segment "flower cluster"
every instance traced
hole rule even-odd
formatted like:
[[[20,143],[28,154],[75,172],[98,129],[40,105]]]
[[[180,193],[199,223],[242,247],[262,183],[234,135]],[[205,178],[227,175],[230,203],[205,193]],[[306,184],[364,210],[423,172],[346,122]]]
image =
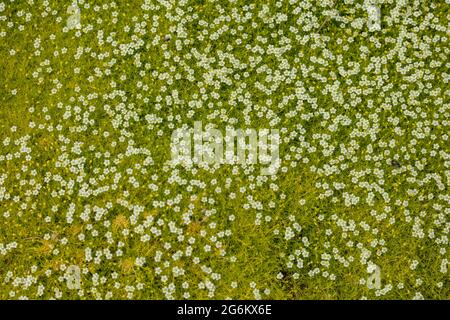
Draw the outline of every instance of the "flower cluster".
[[[0,299],[203,299],[248,298],[252,299],[353,298],[441,299],[450,297],[449,269],[450,195],[449,88],[448,1],[419,1],[307,0],[247,1],[242,0],[112,1],[0,0],[0,50],[2,71],[0,125]],[[279,134],[279,159],[276,170],[265,176],[260,163],[231,164],[203,163],[178,166],[171,160],[171,136],[176,129],[187,130],[200,120],[223,132],[232,127],[276,130]],[[375,287],[371,281],[374,271],[379,272]]]

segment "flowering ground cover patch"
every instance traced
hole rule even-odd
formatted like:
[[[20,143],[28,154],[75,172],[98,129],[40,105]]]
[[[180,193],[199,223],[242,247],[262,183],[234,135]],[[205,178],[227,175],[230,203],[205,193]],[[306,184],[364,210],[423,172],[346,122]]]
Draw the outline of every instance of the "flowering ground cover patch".
[[[449,299],[450,163],[449,123],[450,117],[449,0],[257,0],[158,0],[112,1],[0,0],[0,299]]]

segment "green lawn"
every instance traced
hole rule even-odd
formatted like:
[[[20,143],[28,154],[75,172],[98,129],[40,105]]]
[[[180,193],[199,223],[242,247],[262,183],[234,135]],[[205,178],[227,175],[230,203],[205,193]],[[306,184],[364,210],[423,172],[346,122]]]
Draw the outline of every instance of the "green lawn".
[[[450,299],[450,144],[449,140],[450,96],[449,1],[379,0],[381,30],[369,30],[367,8],[362,0],[285,0],[281,1],[209,0],[144,0],[126,1],[78,0],[80,29],[67,27],[77,16],[69,9],[70,1],[0,0],[0,299],[444,299]],[[171,135],[176,128],[193,127],[196,120],[224,132],[227,127],[280,130],[279,167],[274,175],[261,175],[261,163],[247,165],[177,166],[171,163]],[[371,281],[379,270],[379,282]]]

